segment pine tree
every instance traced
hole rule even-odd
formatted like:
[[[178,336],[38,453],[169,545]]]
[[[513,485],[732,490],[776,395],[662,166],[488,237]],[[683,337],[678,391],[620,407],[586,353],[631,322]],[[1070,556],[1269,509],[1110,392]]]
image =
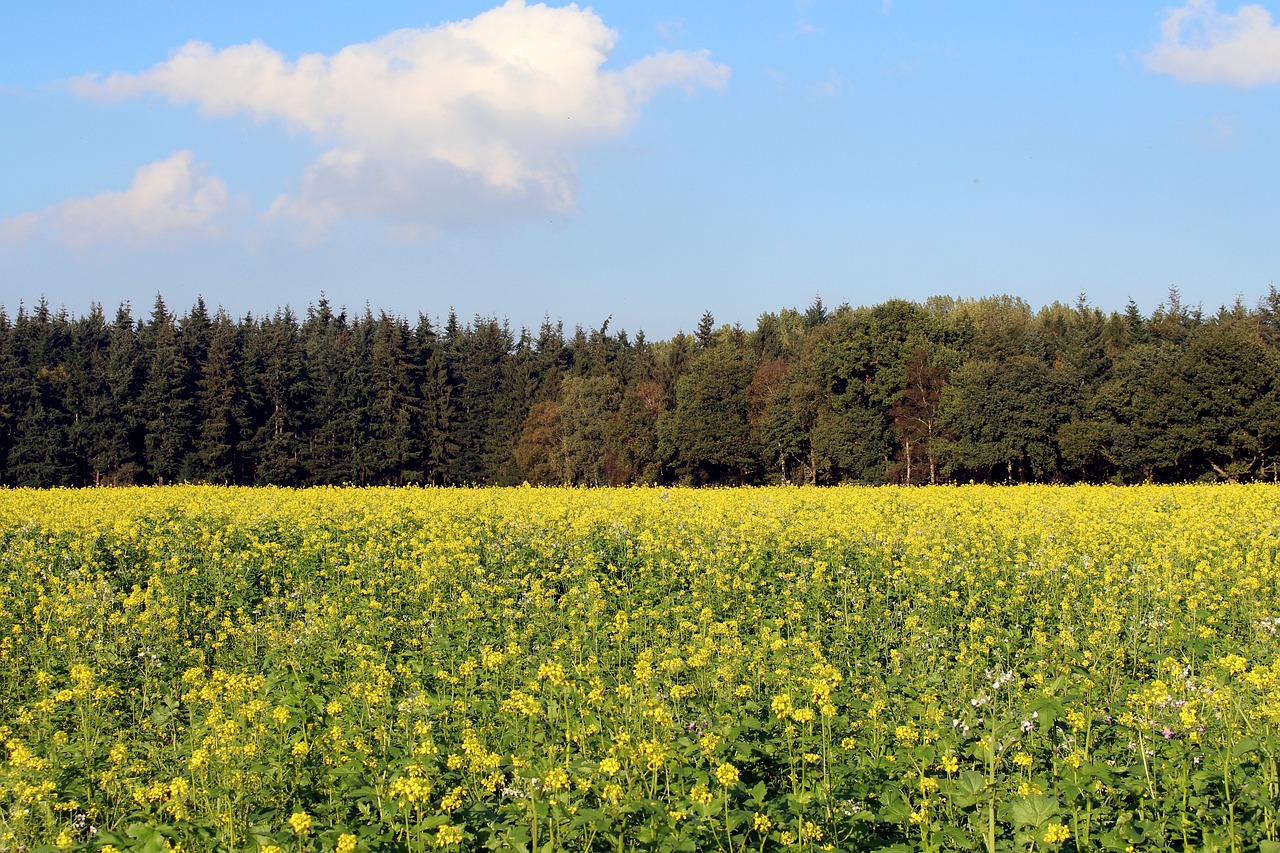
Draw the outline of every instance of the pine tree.
[[[243,446],[247,415],[239,337],[236,324],[220,310],[211,323],[206,354],[200,369],[196,387],[196,403],[198,434],[194,445],[192,467],[195,479],[205,482],[230,485],[250,482],[243,458]]]
[[[157,295],[151,318],[142,328],[138,338],[144,355],[145,376],[140,395],[140,412],[145,431],[144,456],[147,477],[152,483],[163,484],[181,480],[189,474],[188,458],[193,430],[193,407],[188,380],[190,368],[183,353],[175,318],[168,310],[161,296]]]
[[[36,487],[67,486],[73,483],[75,466],[71,452],[70,417],[68,410],[68,372],[65,359],[69,336],[69,326],[65,312],[56,316],[52,314],[46,301],[41,299],[34,313],[28,314],[20,309],[13,331],[18,366],[14,417],[15,433],[8,464],[15,485]]]
[[[428,318],[420,315],[413,341],[413,360],[418,368],[419,419],[416,451],[422,467],[424,482],[434,485],[443,485],[447,480],[449,468],[459,447],[452,433],[456,416],[453,399],[453,387],[450,381],[445,344],[436,334]]]
[[[16,421],[16,413],[20,392],[19,382],[20,378],[15,347],[13,328],[6,311],[0,305],[0,485],[14,485],[9,466],[9,456],[15,439]]]
[[[68,374],[68,404],[71,421],[69,432],[74,469],[73,484],[77,486],[95,485],[99,482],[93,463],[110,411],[109,406],[110,392],[107,380],[107,362],[109,354],[111,332],[100,305],[94,302],[87,315],[72,324],[70,346],[66,362]]]
[[[414,437],[419,420],[420,407],[414,366],[409,355],[410,340],[407,326],[383,312],[374,323],[370,354],[368,413],[369,445],[372,461],[370,476],[374,481],[389,485],[401,485],[407,480],[416,481],[420,478],[419,458]]]
[[[249,378],[246,384],[246,395],[249,401],[253,431],[249,443],[255,482],[262,485],[298,485],[302,474],[301,459],[303,416],[306,404],[306,378],[296,319],[289,308],[275,312],[273,317],[259,321],[250,334],[251,346],[245,351]]]

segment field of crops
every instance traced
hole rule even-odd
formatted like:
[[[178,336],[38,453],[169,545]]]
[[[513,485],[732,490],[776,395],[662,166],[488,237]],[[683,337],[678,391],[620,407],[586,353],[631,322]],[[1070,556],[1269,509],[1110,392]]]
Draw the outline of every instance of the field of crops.
[[[675,490],[235,490],[201,487],[0,493],[0,850],[368,851],[471,850],[1245,850],[1280,851],[1280,564],[1280,491],[1273,487]]]

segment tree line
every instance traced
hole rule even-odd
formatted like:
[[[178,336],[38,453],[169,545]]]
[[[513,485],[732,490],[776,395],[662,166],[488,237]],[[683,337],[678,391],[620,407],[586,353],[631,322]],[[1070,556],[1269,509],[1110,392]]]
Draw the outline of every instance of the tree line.
[[[608,327],[567,332],[558,322],[516,332],[494,317],[407,320],[384,312],[335,310],[323,297],[300,317],[287,308],[259,317],[210,312],[202,299],[180,317],[158,296],[149,316],[137,319],[125,303],[110,318],[99,305],[79,317],[40,303],[0,314],[0,485],[41,487],[197,482],[244,485],[677,484],[1031,482],[1117,482],[1280,479],[1280,295],[1273,286],[1255,307],[1238,300],[1211,315],[1183,304],[1176,290],[1147,317],[1131,301],[1124,312],[1105,313],[1081,299],[1036,310],[1018,298],[892,300],[873,307],[811,305],[762,315],[753,330],[717,324],[708,311],[692,333],[654,342]]]

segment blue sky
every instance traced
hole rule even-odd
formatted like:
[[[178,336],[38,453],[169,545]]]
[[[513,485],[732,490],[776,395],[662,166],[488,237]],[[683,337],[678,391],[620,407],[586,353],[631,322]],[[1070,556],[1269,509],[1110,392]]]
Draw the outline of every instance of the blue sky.
[[[896,297],[1015,295],[1037,306],[1085,295],[1104,310],[1121,310],[1130,297],[1149,313],[1171,288],[1210,311],[1241,296],[1252,305],[1280,275],[1280,3],[1210,2],[946,3],[890,0],[729,3],[603,2],[588,7],[505,3],[316,0],[307,4],[46,1],[0,10],[0,302],[11,311],[41,298],[80,314],[94,301],[147,313],[157,291],[180,313],[200,296],[236,316],[290,306],[301,313],[324,293],[334,305],[408,315],[504,316],[517,328],[550,319],[592,327],[613,314],[613,326],[661,339],[694,326],[704,310],[751,328],[760,313],[822,300],[864,306]]]

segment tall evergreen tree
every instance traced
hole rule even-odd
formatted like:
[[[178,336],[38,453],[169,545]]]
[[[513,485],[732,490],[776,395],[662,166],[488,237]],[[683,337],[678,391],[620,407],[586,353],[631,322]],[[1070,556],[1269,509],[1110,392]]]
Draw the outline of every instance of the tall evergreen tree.
[[[514,464],[513,452],[525,414],[520,408],[521,400],[512,395],[508,360],[514,345],[509,329],[495,319],[476,318],[465,330],[457,330],[450,336],[454,398],[457,402],[456,439],[459,449],[450,472],[450,482],[469,484],[490,484],[520,480],[520,473]],[[506,460],[512,461],[510,467],[503,465]]]
[[[98,485],[93,459],[103,436],[105,422],[111,417],[110,392],[107,380],[107,363],[109,355],[111,332],[100,305],[94,302],[87,315],[72,322],[69,351],[67,355],[68,385],[67,401],[71,420],[69,431],[74,468],[73,485]]]
[[[14,485],[9,459],[15,438],[17,409],[19,404],[20,372],[13,327],[6,311],[0,305],[0,485]]]
[[[414,438],[420,425],[421,403],[418,392],[417,371],[409,356],[412,343],[407,325],[383,313],[374,322],[370,353],[368,406],[368,446],[371,452],[371,480],[392,486],[420,480],[422,474],[419,444]]]
[[[255,482],[266,485],[298,485],[302,476],[301,459],[303,419],[307,404],[306,377],[299,337],[299,327],[291,310],[287,308],[259,321],[251,333],[245,356],[248,372],[246,387],[253,433],[249,443]]]
[[[41,299],[33,313],[29,314],[20,309],[13,331],[17,361],[14,421],[15,433],[9,456],[8,466],[15,485],[43,487],[72,485],[75,467],[71,449],[71,417],[68,411],[68,370],[64,361],[69,335],[69,326],[65,312],[54,316],[45,300]]]
[[[245,464],[243,443],[246,438],[247,414],[243,366],[240,353],[239,330],[225,312],[219,311],[210,325],[207,349],[197,380],[196,407],[199,428],[193,451],[192,471],[195,479],[206,482],[224,484],[242,484],[250,482]]]
[[[444,485],[448,480],[448,473],[459,446],[453,433],[456,417],[453,395],[454,388],[450,380],[446,343],[440,339],[426,317],[421,316],[414,337],[414,361],[419,367],[418,395],[420,402],[420,420],[418,430],[418,452],[423,472],[424,482],[434,485]]]

